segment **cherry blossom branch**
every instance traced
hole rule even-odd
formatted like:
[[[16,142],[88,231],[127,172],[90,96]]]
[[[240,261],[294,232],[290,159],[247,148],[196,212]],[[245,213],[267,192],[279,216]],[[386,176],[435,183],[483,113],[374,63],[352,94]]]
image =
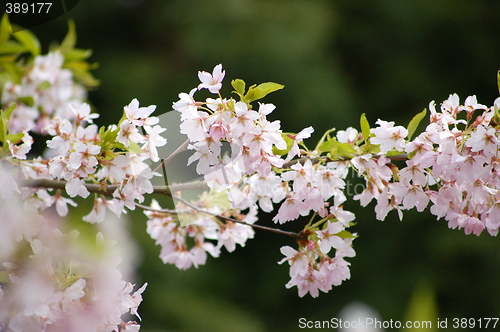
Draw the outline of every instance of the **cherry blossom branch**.
[[[207,188],[207,184],[203,181],[197,181],[183,184],[175,184],[168,186],[153,186],[153,193],[158,194],[163,194],[168,196],[172,196],[172,192],[201,189]],[[65,189],[67,181],[63,181],[43,179],[20,179],[16,181],[20,187],[40,188],[55,189]],[[114,192],[118,187],[114,185],[103,186],[98,184],[83,183],[89,192],[102,194],[108,196],[112,196]]]
[[[169,209],[155,209],[149,206],[148,206],[135,202],[135,206],[143,210],[148,211],[158,212],[163,213],[175,214],[179,213],[175,210]]]
[[[265,226],[251,224],[232,218],[226,217],[222,215],[213,213],[199,208],[174,194],[172,192],[202,189],[207,186],[203,180],[184,184],[176,184],[168,186],[153,186],[153,193],[169,196],[198,212],[214,216],[215,217],[249,226],[255,228],[289,236],[297,238],[301,235],[298,233],[285,231]],[[67,181],[62,181],[43,179],[24,179],[16,181],[20,187],[55,189],[65,189]],[[84,185],[89,192],[102,194],[108,196],[112,196],[117,187],[116,185],[110,185],[106,187],[103,187],[97,184],[93,184],[85,183]],[[155,211],[155,210],[143,205],[136,203],[136,206],[142,209],[147,210]],[[168,211],[161,211],[172,213],[169,209]]]
[[[295,159],[288,162],[283,165],[283,168],[289,168],[294,165],[298,163],[304,164],[307,160],[311,160],[313,164],[317,163],[321,160],[317,158],[301,157],[302,158]],[[388,155],[390,156],[384,155],[373,155],[373,158],[378,158],[382,156],[386,157],[392,161],[404,161],[408,160],[408,154],[406,153],[401,153],[403,154],[393,155]],[[326,162],[341,161],[351,160],[354,157],[343,156],[338,158],[334,159],[327,157],[325,159]]]
[[[182,203],[196,211],[205,214],[229,221],[249,226],[255,228],[279,234],[287,235],[298,239],[301,235],[300,233],[291,232],[264,226],[260,225],[252,224],[239,220],[214,213],[201,209],[178,196],[174,194],[169,195],[174,199]]]

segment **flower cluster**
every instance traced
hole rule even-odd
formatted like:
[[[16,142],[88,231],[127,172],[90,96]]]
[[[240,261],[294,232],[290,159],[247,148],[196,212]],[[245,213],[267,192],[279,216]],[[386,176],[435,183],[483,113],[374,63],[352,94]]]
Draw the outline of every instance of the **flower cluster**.
[[[222,209],[230,204],[224,204],[220,202],[225,198],[213,191],[199,199],[196,205],[205,207],[205,211],[212,215],[200,213],[181,203],[176,205],[175,213],[168,211],[162,210],[157,201],[153,200],[151,205],[152,210],[145,212],[149,219],[147,223],[147,232],[162,248],[160,256],[163,262],[175,265],[179,269],[185,270],[192,266],[197,267],[206,263],[207,253],[214,257],[219,257],[221,248],[225,247],[228,252],[233,252],[238,244],[244,247],[247,240],[254,237],[254,231],[250,226],[231,221],[230,218],[250,224],[256,220],[256,210],[245,215],[236,210]],[[219,215],[228,218],[221,221]],[[215,246],[211,241],[217,241]],[[215,200],[219,204],[214,204]],[[183,223],[188,225],[183,227]]]
[[[157,147],[165,145],[167,140],[159,135],[167,129],[149,125],[158,122],[158,118],[150,116],[155,107],[141,108],[135,98],[129,106],[124,107],[124,118],[118,127],[114,125],[99,130],[95,124],[88,125],[97,115],[90,112],[90,106],[84,103],[77,108],[70,106],[75,116],[73,121],[57,117],[53,118],[45,129],[53,138],[47,142],[48,149],[45,154],[51,158],[45,159],[39,158],[21,163],[20,177],[26,179],[51,179],[66,180],[65,191],[72,198],[78,196],[86,198],[90,195],[87,185],[89,181],[104,188],[112,185],[117,187],[112,193],[113,199],[109,200],[96,196],[94,210],[83,219],[92,223],[104,221],[106,208],[110,209],[120,216],[125,206],[131,210],[135,209],[135,201],[143,202],[145,193],[152,193],[153,187],[150,180],[155,174],[145,161],[148,159],[157,160]],[[38,200],[35,207],[45,209],[55,204],[59,214],[64,217],[68,211],[67,204],[77,206],[74,201],[61,195],[59,190],[52,197],[44,188],[29,191]],[[18,159],[26,159],[26,154],[31,146],[30,136],[25,133],[19,145],[10,144],[10,154],[5,160],[14,165]],[[145,131],[141,134],[135,123],[140,123]],[[142,143],[142,147],[137,146]]]
[[[85,59],[87,53],[73,50],[70,32],[64,45],[46,55],[33,54],[33,59],[15,62],[1,79],[3,109],[0,113],[0,194],[0,258],[9,281],[0,288],[0,329],[13,331],[36,330],[54,330],[138,331],[137,322],[123,322],[121,316],[127,313],[136,314],[146,285],[133,292],[134,285],[125,282],[116,267],[118,258],[104,255],[97,260],[75,245],[78,232],[62,233],[54,220],[69,214],[69,206],[77,206],[74,197],[88,198],[93,191],[94,207],[82,220],[102,225],[108,209],[118,216],[137,207],[146,210],[148,235],[161,247],[161,260],[184,270],[205,264],[208,256],[218,257],[223,247],[232,252],[252,238],[256,227],[294,236],[298,247],[283,246],[280,251],[285,257],[279,263],[288,262],[290,279],[286,288],[296,286],[301,297],[308,293],[314,297],[351,278],[348,259],[356,255],[351,243],[358,235],[349,231],[355,218],[352,212],[344,210],[346,178],[351,169],[366,179],[365,191],[353,197],[366,207],[374,198],[376,218],[382,220],[394,209],[402,220],[404,210],[415,208],[422,212],[429,204],[431,213],[448,221],[449,227],[480,235],[484,229],[496,236],[500,226],[500,157],[499,152],[500,97],[491,108],[480,104],[473,95],[461,103],[457,95],[451,95],[437,110],[434,101],[429,104],[430,124],[414,140],[410,139],[427,112],[419,113],[406,128],[380,119],[372,129],[365,116],[361,117],[361,132],[353,128],[330,135],[335,129],[327,131],[312,151],[303,143],[315,130],[309,126],[297,133],[282,132],[280,121],[267,119],[276,106],[256,101],[284,86],[270,82],[248,87],[240,78],[230,82],[238,99],[224,98],[220,93],[226,73],[219,64],[211,72],[198,72],[200,83],[188,93],[181,93],[172,108],[181,116],[180,133],[187,136],[187,142],[162,161],[158,149],[167,143],[158,117],[152,116],[156,106],[140,107],[137,98],[125,107],[119,123],[100,128],[92,122],[98,117],[85,102],[85,86],[74,81],[76,73],[68,69],[68,58]],[[196,164],[196,170],[210,189],[192,202],[171,188],[153,186],[152,180],[158,173],[150,165],[161,160],[160,170],[185,147],[193,152],[186,164]],[[258,209],[274,215],[272,220],[277,224],[303,221],[303,228],[298,234],[256,224]],[[33,133],[50,135],[46,150],[39,156],[32,156]],[[175,209],[164,209],[156,199],[144,205],[145,195],[162,192],[174,200]],[[195,93],[204,89],[217,96],[196,102]],[[97,245],[109,252],[101,234]],[[20,254],[22,246],[32,249],[25,255]],[[81,62],[77,68],[91,68]],[[23,202],[21,208],[12,202]],[[25,260],[11,259],[17,255]]]
[[[288,246],[281,247],[281,251],[286,257],[278,263],[282,264],[285,260],[289,263],[291,280],[287,283],[286,288],[297,286],[300,298],[309,292],[314,297],[318,296],[320,290],[326,293],[331,290],[332,286],[338,286],[345,280],[350,278],[349,264],[343,257],[355,257],[355,252],[352,246],[352,241],[356,235],[352,235],[345,230],[345,224],[354,219],[354,214],[345,211],[337,214],[337,220],[333,220],[333,214],[330,215],[322,230],[313,231],[309,230],[308,242],[301,244],[298,251]],[[335,250],[335,254],[330,256],[328,255],[333,247]],[[330,208],[334,212],[334,208]]]
[[[57,117],[70,120],[75,119],[77,115],[72,111],[72,106],[76,108],[80,106],[86,99],[87,95],[87,91],[81,84],[75,83],[72,72],[68,69],[63,69],[64,57],[59,51],[53,51],[46,55],[39,55],[34,60],[32,66],[22,78],[19,84],[10,81],[6,83],[3,89],[1,98],[3,106],[9,106],[17,102],[16,112],[13,114],[10,124],[11,131],[16,133],[31,130],[40,134],[48,124],[52,118]]]
[[[54,216],[47,218],[27,210],[15,203],[14,199],[21,194],[15,185],[9,200],[0,200],[0,217],[2,228],[2,251],[0,259],[6,271],[2,271],[9,281],[0,288],[0,328],[4,331],[113,331],[139,331],[139,325],[134,321],[124,322],[120,316],[130,313],[137,315],[137,309],[142,300],[141,294],[145,290],[146,284],[134,292],[134,285],[123,280],[120,272],[115,266],[121,261],[108,247],[112,244],[105,240],[101,232],[97,236],[97,250],[83,246],[83,242],[77,241],[79,234],[77,230],[65,235],[56,227],[65,226]],[[14,254],[15,249],[29,250],[29,256]],[[2,183],[12,179],[7,173],[1,173]]]
[[[313,214],[312,219],[298,236],[299,251],[285,246],[283,252],[291,265],[289,286],[297,286],[301,296],[308,292],[317,297],[318,290],[326,291],[349,276],[348,263],[334,265],[344,272],[335,278],[324,272],[336,269],[324,267],[332,263],[328,253],[331,247],[337,248],[334,260],[343,261],[344,256],[351,257],[355,255],[351,246],[354,236],[345,230],[354,218],[354,214],[343,210],[345,178],[351,168],[366,179],[365,191],[353,197],[363,206],[376,199],[375,213],[378,219],[384,220],[390,210],[396,210],[401,220],[404,210],[416,208],[420,213],[432,202],[431,212],[439,218],[444,217],[452,228],[464,229],[466,234],[479,234],[486,228],[491,235],[497,235],[500,224],[500,198],[498,190],[498,153],[500,141],[496,127],[499,122],[500,98],[492,108],[479,104],[474,96],[469,97],[460,105],[458,95],[450,95],[437,112],[434,102],[430,103],[430,125],[413,140],[409,139],[426,112],[417,115],[407,128],[379,119],[376,128],[370,128],[366,118],[362,118],[362,134],[353,128],[337,132],[336,138],[326,133],[312,152],[301,142],[314,131],[310,126],[297,134],[282,133],[278,121],[268,122],[265,116],[276,107],[270,104],[259,104],[258,110],[253,110],[251,102],[257,99],[251,87],[245,95],[245,84],[238,80],[231,82],[241,100],[223,99],[219,93],[225,73],[219,64],[211,74],[204,72],[199,73],[201,84],[188,94],[182,93],[173,108],[181,113],[181,132],[187,135],[194,153],[189,162],[198,161],[197,172],[203,175],[210,188],[227,192],[233,209],[259,208],[266,212],[274,211],[274,204],[281,204],[273,220],[280,224]],[[220,97],[202,102],[195,101],[194,95],[197,90],[205,88]],[[335,236],[337,244],[329,247],[322,232],[326,230]],[[222,141],[231,145],[231,156],[221,156]],[[406,167],[397,168],[392,159],[406,160]],[[333,225],[340,228],[333,233]],[[316,216],[321,217],[319,221],[313,222]],[[346,243],[347,250],[338,241]]]
[[[40,330],[63,331],[139,331],[139,325],[134,321],[124,322],[121,317],[127,313],[136,314],[146,285],[134,292],[134,285],[123,280],[117,265],[121,260],[109,246],[103,247],[102,234],[98,235],[99,255],[88,255],[88,248],[78,248],[77,230],[65,235],[58,229],[66,229],[53,212],[62,217],[69,215],[69,206],[78,206],[72,198],[79,196],[86,198],[94,191],[94,208],[83,220],[93,223],[105,221],[107,208],[120,217],[125,207],[133,209],[144,200],[144,194],[153,192],[151,179],[155,174],[147,163],[147,159],[158,160],[157,147],[165,145],[167,140],[160,136],[165,129],[155,125],[159,120],[151,115],[156,106],[140,107],[136,99],[124,108],[124,116],[118,124],[99,128],[92,121],[98,117],[83,100],[86,95],[84,87],[74,82],[72,72],[62,67],[65,57],[56,50],[45,56],[36,56],[22,77],[21,84],[6,81],[2,99],[3,109],[0,115],[0,183],[3,189],[0,194],[0,261],[7,271],[0,271],[3,283],[0,292],[0,329],[7,331],[31,331]],[[50,135],[44,155],[31,158],[33,143],[32,132]],[[48,181],[40,186],[40,180]]]
[[[495,122],[495,114],[500,107],[500,99],[497,99],[491,108],[477,103],[476,96],[468,97],[463,104],[460,104],[458,95],[454,94],[441,104],[440,111],[436,111],[435,102],[429,104],[430,122],[425,131],[405,146],[405,150],[410,156],[406,166],[399,171],[399,182],[390,186],[387,191],[388,197],[397,204],[401,203],[404,209],[415,207],[421,212],[431,202],[430,212],[440,218],[445,217],[450,228],[464,229],[466,234],[474,233],[478,235],[485,229],[492,235],[497,235],[500,224],[499,204],[500,198],[499,166],[498,162],[500,142]]]
[[[485,228],[491,235],[497,235],[500,224],[499,204],[498,153],[500,145],[497,127],[497,114],[500,107],[500,97],[491,108],[477,103],[476,96],[469,96],[462,105],[457,95],[453,94],[442,103],[438,112],[434,101],[429,104],[430,122],[426,129],[413,140],[406,140],[409,131],[401,126],[394,126],[394,122],[377,121],[378,127],[370,130],[371,136],[366,140],[375,146],[366,145],[360,146],[356,129],[349,129],[352,134],[350,143],[358,155],[350,159],[350,165],[366,177],[366,188],[362,193],[354,197],[364,207],[373,199],[377,200],[376,210],[377,219],[384,220],[390,210],[397,210],[401,220],[403,210],[415,208],[421,213],[431,202],[430,212],[440,218],[445,217],[450,228],[464,229],[465,233],[480,235]],[[389,152],[393,154],[397,151],[407,153],[406,166],[399,169],[391,162]],[[367,146],[372,149],[371,153],[361,154]],[[387,155],[375,157],[373,152],[380,152]],[[339,142],[344,134],[338,136]]]
[[[352,235],[345,229],[354,218],[353,214],[342,209],[342,203],[347,199],[342,191],[345,186],[345,163],[313,164],[310,159],[303,163],[291,161],[296,156],[314,157],[314,152],[308,151],[302,141],[311,136],[314,128],[308,127],[296,134],[281,132],[279,120],[267,121],[267,116],[275,109],[275,105],[259,103],[258,109],[254,110],[251,103],[282,87],[274,83],[265,83],[255,87],[250,87],[246,93],[244,81],[234,80],[232,84],[241,100],[223,99],[219,92],[225,75],[222,66],[218,64],[211,73],[199,72],[200,85],[188,94],[181,92],[179,100],[172,107],[181,114],[180,132],[186,135],[191,143],[188,148],[195,151],[188,163],[198,162],[196,169],[211,189],[226,193],[231,205],[217,214],[234,210],[253,212],[259,207],[266,212],[274,211],[274,204],[281,204],[274,218],[274,222],[282,224],[310,214],[318,215],[323,219],[313,224],[309,223],[304,229],[306,245],[300,244],[299,250],[308,250],[310,240],[318,249],[305,256],[308,274],[291,275],[289,286],[297,285],[301,297],[309,290],[313,296],[317,296],[317,288],[327,292],[333,285],[337,285],[349,276],[348,264],[340,253],[331,259],[327,251],[320,249],[321,238],[316,234],[322,226],[327,227],[327,222],[335,222],[343,227],[337,233],[351,250]],[[175,240],[186,236],[174,237],[174,232],[203,237],[214,228],[195,219],[185,230],[179,231],[172,223],[164,221],[155,225],[163,225],[164,242],[154,237],[163,249],[170,248],[170,256],[162,252],[168,258],[176,251],[181,252],[184,242]],[[194,93],[201,89],[207,89],[214,94],[220,94],[218,99],[207,98],[204,102],[195,101]],[[226,221],[222,229],[234,238],[232,242],[238,243],[239,236],[235,232],[229,233],[226,228],[237,226]],[[221,154],[223,142],[227,142],[231,148],[230,156]],[[310,286],[313,274],[321,285]],[[172,219],[172,215],[168,213],[166,218]],[[329,201],[333,196],[333,206]]]

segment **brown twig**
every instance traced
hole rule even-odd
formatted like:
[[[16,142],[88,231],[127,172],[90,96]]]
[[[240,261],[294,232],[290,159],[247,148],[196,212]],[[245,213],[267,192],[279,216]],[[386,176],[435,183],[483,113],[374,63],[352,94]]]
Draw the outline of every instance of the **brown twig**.
[[[289,168],[294,165],[298,163],[304,164],[307,160],[311,160],[313,164],[317,163],[321,160],[317,158],[315,158],[301,157],[301,158],[293,160],[288,162],[283,165],[283,168]],[[389,156],[381,155],[373,155],[372,158],[378,158],[382,156],[386,157],[392,161],[404,161],[408,160],[408,154],[404,153],[402,154]],[[324,159],[326,162],[343,161],[351,160],[354,157],[342,156],[335,159],[331,159],[327,157]]]
[[[183,184],[175,184],[168,186],[153,186],[153,193],[171,196],[171,192],[181,191],[203,189],[207,189],[208,187],[204,181],[197,181]],[[20,179],[16,181],[20,187],[63,189],[65,189],[67,181],[63,181],[43,179]],[[102,194],[108,196],[112,196],[117,187],[116,185],[101,186],[100,184],[83,183],[89,192]]]
[[[154,170],[155,173],[157,171],[166,165],[169,162],[179,153],[184,150],[186,146],[190,143],[190,140],[188,139],[171,154],[166,158],[164,159],[162,159],[162,161]]]
[[[281,234],[297,238],[301,235],[294,232],[285,231],[278,229],[273,228],[255,224],[252,224],[232,218],[228,217],[201,209],[185,200],[181,198],[174,194],[170,195],[173,199],[178,201],[198,212],[209,215],[232,222],[241,224],[249,226],[255,228],[279,234]]]
[[[172,192],[201,189],[207,188],[206,182],[202,181],[193,182],[184,184],[176,184],[168,186],[153,186],[153,193],[167,195],[200,213],[211,215],[218,218],[245,225],[258,229],[264,230],[293,237],[298,238],[299,234],[259,225],[251,224],[232,218],[209,212],[199,208],[174,194]],[[17,181],[19,187],[22,187],[56,189],[65,189],[66,181],[62,181],[43,179],[21,179]],[[94,184],[84,183],[85,186],[89,192],[102,194],[108,196],[112,196],[117,187],[116,185],[111,185],[104,187],[98,184]],[[143,209],[151,209],[146,206],[136,203],[137,206]]]

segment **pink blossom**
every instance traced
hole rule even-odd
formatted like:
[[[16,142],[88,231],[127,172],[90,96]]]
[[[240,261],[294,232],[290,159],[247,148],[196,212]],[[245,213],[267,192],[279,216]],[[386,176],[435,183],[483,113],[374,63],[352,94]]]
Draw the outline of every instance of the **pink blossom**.
[[[354,128],[350,127],[345,130],[346,131],[343,130],[337,131],[336,137],[339,142],[344,143],[352,144],[357,140],[358,136],[358,131]]]
[[[308,214],[310,210],[308,206],[305,204],[297,193],[293,192],[282,204],[279,209],[277,215],[272,219],[275,223],[279,222],[280,224],[297,219],[300,215],[304,216]]]
[[[304,276],[308,271],[309,259],[304,253],[296,250],[289,246],[283,246],[280,250],[282,254],[287,256],[277,263],[281,264],[288,260],[290,267],[290,277],[294,277],[298,275]]]
[[[285,161],[286,162],[290,161],[294,156],[300,155],[298,144],[302,142],[304,139],[309,138],[314,131],[314,128],[310,126],[310,127],[305,128],[295,135],[291,136],[293,143],[292,141],[292,146],[289,152]]]
[[[343,247],[344,243],[342,239],[336,235],[343,230],[345,226],[341,222],[336,222],[328,221],[328,225],[324,230],[320,231],[316,231],[317,234],[321,241],[320,249],[322,253],[327,254],[333,248],[337,249]]]
[[[70,197],[80,196],[84,198],[87,198],[90,194],[90,193],[84,185],[84,183],[85,183],[83,179],[74,178],[69,181],[65,184],[66,191]]]
[[[149,117],[155,110],[157,106],[153,105],[146,107],[139,107],[139,102],[137,99],[133,99],[129,105],[124,107],[124,111],[127,118],[131,123],[137,126],[142,126],[147,125],[151,126],[158,123],[159,119],[154,117]]]
[[[222,81],[225,75],[225,71],[222,70],[222,65],[220,64],[215,66],[212,74],[204,71],[199,71],[198,76],[201,82],[198,86],[198,90],[204,89],[208,89],[211,93],[216,94],[218,93],[222,86]]]
[[[135,124],[127,120],[124,120],[120,125],[120,130],[118,134],[117,141],[123,144],[127,147],[129,147],[129,141],[131,141],[135,143],[140,143],[144,142],[144,138],[139,132]]]
[[[394,148],[398,151],[403,151],[405,144],[404,138],[407,136],[408,132],[404,127],[400,126],[394,127],[394,122],[388,122],[378,119],[376,123],[380,126],[379,127],[370,129],[370,132],[376,136],[369,139],[374,144],[380,145],[380,149],[381,153],[386,153]]]
[[[482,151],[487,157],[491,157],[497,154],[498,149],[500,144],[500,140],[496,136],[496,128],[489,128],[486,130],[482,125],[478,125],[476,131],[472,133],[470,137],[465,143],[466,146],[470,147],[472,152]]]
[[[153,127],[147,126],[144,127],[147,133],[147,138],[146,145],[142,148],[147,148],[150,157],[153,162],[159,161],[159,158],[157,148],[163,146],[167,143],[166,139],[160,136],[160,133],[166,131],[166,128],[162,128],[161,126],[157,125]]]

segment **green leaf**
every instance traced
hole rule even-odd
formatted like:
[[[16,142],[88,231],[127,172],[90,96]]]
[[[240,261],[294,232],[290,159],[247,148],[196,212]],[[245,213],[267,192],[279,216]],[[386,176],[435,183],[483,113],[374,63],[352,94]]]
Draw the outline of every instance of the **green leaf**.
[[[293,144],[293,140],[288,136],[290,134],[286,133],[282,133],[282,137],[285,141],[287,145],[287,148],[283,150],[280,150],[274,146],[273,149],[273,154],[282,156],[287,154],[290,150],[291,149]]]
[[[21,102],[25,105],[29,107],[33,107],[35,102],[33,97],[29,96],[25,96],[27,97],[22,97],[18,99]]]
[[[76,80],[88,87],[95,87],[99,85],[100,81],[95,78],[89,71],[89,70],[97,67],[97,64],[91,65],[86,62],[82,61],[73,61],[75,62],[65,63],[63,67],[71,70]]]
[[[137,154],[139,154],[143,153],[142,149],[134,142],[130,141],[129,142],[129,151],[133,152]]]
[[[360,124],[364,139],[364,140],[366,143],[370,136],[370,126],[365,114],[364,112],[361,116],[360,120]]]
[[[500,69],[497,73],[497,84],[499,92],[500,94]]]
[[[10,276],[9,278],[10,271],[0,271],[0,283],[8,283],[12,282],[10,280]]]
[[[65,60],[66,62],[79,61],[85,60],[91,56],[92,54],[92,50],[90,49],[79,49],[75,48],[70,50],[65,54]]]
[[[348,231],[344,230],[342,230],[342,231],[336,234],[335,235],[343,239],[348,238],[356,238],[359,236],[355,235],[354,235]]]
[[[321,151],[320,150],[321,147],[325,141],[326,138],[331,139],[329,135],[331,132],[335,131],[335,128],[331,128],[324,133],[322,137],[318,142],[315,148],[315,150]],[[327,151],[329,151],[329,149],[327,150],[321,150],[322,152]]]
[[[16,83],[21,83],[22,76],[22,72],[20,68],[15,63],[11,63],[7,62],[2,64],[3,68],[3,72],[0,74],[7,79],[4,81],[10,81]]]
[[[69,20],[68,23],[68,32],[65,37],[61,44],[58,48],[62,54],[66,54],[75,47],[77,38],[75,24],[73,20]]]
[[[116,141],[112,143],[112,147],[115,148],[123,150],[127,150],[127,147],[123,144],[120,142],[116,142]]]
[[[8,19],[8,15],[4,14],[1,20],[0,25],[0,48],[4,45],[9,38],[12,33],[12,30]]]
[[[6,139],[6,141],[10,141],[11,143],[16,144],[24,137],[24,133],[18,133],[16,134],[7,134]]]
[[[127,116],[126,114],[124,109],[122,116],[119,121],[117,125],[119,129],[121,124],[126,118],[127,120]]]
[[[258,100],[264,97],[268,94],[275,91],[282,89],[285,86],[276,83],[270,82],[266,82],[268,83],[264,83],[257,85],[259,86],[254,85],[250,86],[244,98],[244,101],[247,103]]]
[[[410,140],[422,119],[425,117],[427,111],[425,108],[423,111],[414,116],[412,120],[409,122],[408,129],[408,140]]]
[[[331,155],[332,159],[343,156],[347,157],[351,157],[356,154],[357,154],[357,152],[350,144],[346,143],[342,143],[333,138],[332,141],[332,147],[330,155]]]
[[[113,127],[109,126],[107,130],[106,130],[104,126],[102,127],[101,127],[99,131],[99,135],[103,144],[109,144],[113,143],[116,139],[118,135],[119,129],[117,128],[113,130]]]
[[[0,48],[0,54],[17,54],[21,53],[25,51],[25,47],[24,47],[20,44],[17,42],[11,40],[7,40]]]
[[[326,137],[326,142],[323,138],[323,141],[321,145],[317,148],[318,151],[323,152],[330,152],[334,147],[334,139],[328,135]]]
[[[9,107],[4,111],[1,111],[1,117],[7,119],[7,121],[10,121],[10,118],[16,106],[15,102],[14,104]]]
[[[46,81],[42,82],[37,85],[37,89],[41,90],[44,91],[42,90],[47,90],[51,88],[52,86],[50,82],[49,81]]]
[[[37,39],[35,35],[28,30],[24,30],[14,33],[13,35],[25,49],[29,52],[35,57],[39,55],[41,51],[41,48],[39,40]]]
[[[231,84],[235,90],[234,92],[238,94],[242,100],[244,97],[246,85],[244,81],[240,79],[236,79],[231,81]]]
[[[0,56],[0,64],[1,62],[3,66],[4,64],[5,63],[14,63],[16,61],[17,57],[16,55],[6,55],[4,56]]]
[[[5,143],[7,135],[9,128],[10,116],[11,118],[12,113],[16,106],[15,102],[14,104],[4,111],[2,110],[0,113],[0,142]]]

